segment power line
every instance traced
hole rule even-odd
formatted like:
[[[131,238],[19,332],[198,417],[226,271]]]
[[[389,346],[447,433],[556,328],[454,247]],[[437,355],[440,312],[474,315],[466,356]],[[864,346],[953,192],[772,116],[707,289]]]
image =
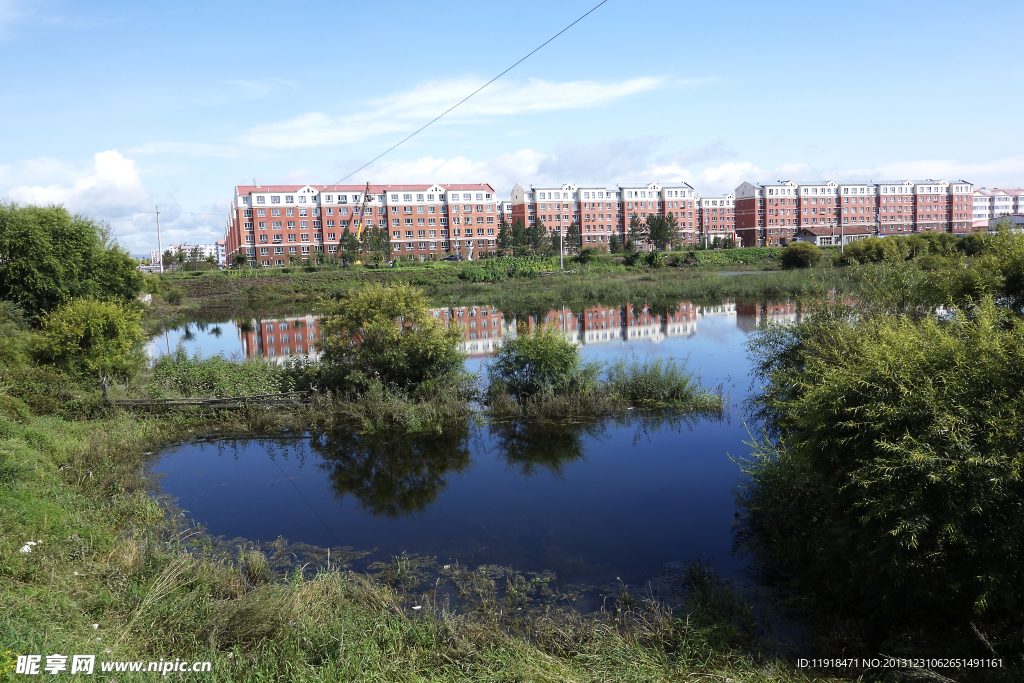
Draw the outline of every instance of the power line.
[[[354,170],[334,184],[337,185],[378,160],[406,142],[433,124],[480,92],[561,35],[595,11],[609,0],[602,0],[598,4],[536,48],[460,101],[376,157],[362,166]]]

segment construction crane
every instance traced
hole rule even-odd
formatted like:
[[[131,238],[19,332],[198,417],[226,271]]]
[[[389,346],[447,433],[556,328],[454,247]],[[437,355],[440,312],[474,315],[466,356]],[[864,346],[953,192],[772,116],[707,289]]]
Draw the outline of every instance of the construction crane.
[[[371,200],[370,189],[370,182],[367,181],[363,196],[361,212],[359,219],[355,221],[355,235],[357,239],[361,239],[361,233],[364,227],[364,218],[367,214],[368,206]],[[372,217],[365,226],[368,229],[374,226]],[[372,212],[372,208],[368,209]]]

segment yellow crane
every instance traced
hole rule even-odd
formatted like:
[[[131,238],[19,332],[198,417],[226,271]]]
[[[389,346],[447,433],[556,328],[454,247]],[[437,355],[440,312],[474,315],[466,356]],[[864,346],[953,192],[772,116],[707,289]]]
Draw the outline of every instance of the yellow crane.
[[[363,196],[363,199],[360,216],[355,222],[355,235],[357,239],[361,239],[361,233],[364,227],[364,218],[367,214],[368,206],[371,200],[370,189],[370,182],[367,181]],[[371,218],[366,225],[367,230],[368,229],[373,226],[373,219]],[[372,207],[368,210],[372,213]]]

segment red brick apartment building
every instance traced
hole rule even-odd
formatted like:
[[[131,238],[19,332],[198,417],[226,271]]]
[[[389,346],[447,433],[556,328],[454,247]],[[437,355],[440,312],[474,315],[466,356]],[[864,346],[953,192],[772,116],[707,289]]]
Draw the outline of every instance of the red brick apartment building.
[[[307,258],[318,253],[335,254],[345,228],[353,229],[358,221],[390,230],[393,257],[411,257],[423,260],[434,254],[452,252],[467,254],[493,250],[498,223],[495,192],[489,184],[471,184],[395,185],[370,185],[367,198],[367,185],[308,185],[236,186],[226,230],[226,249],[229,261],[237,254],[244,254],[250,263],[267,267],[284,265],[292,258]]]
[[[635,213],[643,225],[651,215],[666,216],[670,213],[677,219],[679,238],[683,243],[695,243],[699,241],[699,218],[696,203],[699,198],[693,187],[686,183],[620,185],[608,187],[578,185],[569,183],[556,187],[523,186],[517,183],[511,193],[510,224],[521,219],[526,227],[540,220],[551,234],[566,234],[573,221],[580,227],[582,247],[607,244],[613,234],[623,241],[627,235],[630,218]]]
[[[971,231],[973,184],[963,180],[952,182],[928,179],[841,184],[834,181],[755,183],[744,182],[736,190],[736,229],[743,246],[781,246],[798,238],[797,233],[801,228],[814,235],[824,235],[826,231],[854,239],[866,234],[882,236],[932,231],[963,233]]]

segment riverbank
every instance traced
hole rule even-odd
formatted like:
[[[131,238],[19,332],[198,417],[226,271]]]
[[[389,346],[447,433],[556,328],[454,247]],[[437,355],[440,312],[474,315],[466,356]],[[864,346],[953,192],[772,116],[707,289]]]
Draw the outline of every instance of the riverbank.
[[[776,259],[755,263],[732,262],[696,267],[639,268],[613,264],[596,263],[584,270],[529,274],[488,281],[461,276],[479,267],[434,263],[396,269],[376,269],[359,266],[319,270],[312,267],[269,271],[212,272],[152,278],[150,289],[153,296],[152,318],[167,319],[183,312],[202,315],[226,314],[243,309],[278,309],[291,306],[308,309],[322,295],[336,295],[374,283],[413,284],[438,306],[489,305],[514,314],[543,312],[562,306],[581,307],[639,302],[668,307],[681,301],[710,302],[732,297],[761,300],[795,296],[827,288],[844,289],[848,286],[843,270],[827,267],[782,271]],[[170,290],[177,290],[177,296],[168,297]]]
[[[298,427],[309,417],[301,413],[229,413],[212,420],[189,413],[139,419],[116,409],[104,409],[91,420],[73,421],[54,415],[21,415],[20,420],[0,419],[0,474],[2,605],[6,649],[18,653],[96,653],[99,660],[153,660],[170,657],[209,662],[218,680],[236,676],[320,680],[676,680],[693,675],[711,675],[744,681],[808,680],[790,661],[759,654],[759,634],[747,608],[722,582],[698,573],[691,581],[691,591],[676,611],[626,595],[598,615],[583,616],[567,610],[536,612],[510,623],[506,616],[517,611],[524,594],[468,577],[466,584],[481,597],[479,610],[455,614],[424,596],[403,595],[396,573],[376,579],[350,573],[344,564],[307,575],[295,568],[286,575],[271,573],[265,555],[251,550],[229,555],[179,534],[180,524],[167,518],[147,490],[142,469],[148,453],[182,439],[231,433],[257,436]],[[31,540],[30,552],[18,552]]]

